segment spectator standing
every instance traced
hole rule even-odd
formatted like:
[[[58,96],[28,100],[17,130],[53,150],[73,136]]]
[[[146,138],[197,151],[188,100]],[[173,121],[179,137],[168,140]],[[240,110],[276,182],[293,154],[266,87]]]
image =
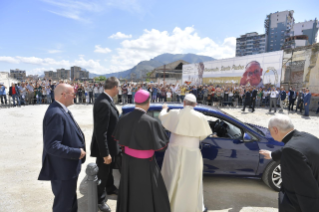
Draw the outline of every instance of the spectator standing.
[[[242,110],[243,111],[245,111],[246,106],[252,105],[251,104],[251,89],[249,88],[247,88],[247,90],[245,94],[245,97],[244,106]]]
[[[99,95],[103,93],[104,92],[104,88],[102,84],[103,83],[99,83]]]
[[[12,85],[9,90],[9,95],[12,96],[13,100],[13,104],[14,108],[16,105],[16,100],[18,105],[18,106],[22,106],[21,105],[19,98],[19,94],[20,95],[18,87],[16,87],[16,86],[13,82]]]
[[[280,111],[283,112],[283,108],[284,102],[286,98],[286,94],[287,95],[285,90],[284,89],[283,85],[281,88],[280,95],[280,107],[281,107]]]
[[[273,106],[271,105],[274,105],[274,110],[276,114],[277,101],[277,97],[278,93],[276,89],[274,88],[276,87],[273,87],[270,93],[270,103],[269,112],[271,112]]]
[[[54,80],[53,84],[51,84],[51,80],[49,80],[49,84],[51,89],[51,101],[52,103],[56,100],[55,99],[54,91],[56,87],[56,83]],[[75,98],[76,100],[76,95]]]
[[[288,111],[292,110],[293,112],[294,101],[295,103],[296,98],[297,94],[296,96],[295,88],[290,87],[289,93],[288,94],[289,102]]]
[[[259,91],[258,91],[256,99],[257,99],[257,106],[260,107],[261,105],[262,97],[263,93],[262,92],[262,88],[259,88]]]
[[[46,100],[47,104],[51,104],[51,87],[49,84],[46,88]]]
[[[41,103],[46,103],[47,101],[47,94],[46,87],[46,83],[43,83],[42,96],[42,98],[43,102]]]
[[[119,92],[118,93],[118,103],[122,103],[122,88],[119,84],[118,88]]]
[[[26,87],[24,83],[22,83],[20,87],[22,88],[20,88],[20,92],[21,100],[20,98],[21,102],[21,105],[26,105],[26,100],[25,102],[27,94]]]
[[[86,82],[84,86],[85,94],[85,102],[84,103],[88,104],[89,102],[89,86]]]
[[[37,91],[36,95],[37,99],[37,104],[41,104],[42,102],[42,87],[38,81]]]
[[[257,89],[254,87],[251,95],[252,99],[251,98],[252,104],[251,103],[252,111],[250,112],[254,112],[255,110],[256,101],[257,93]]]
[[[4,102],[6,106],[7,104],[6,89],[6,86],[4,86],[4,83],[0,83],[0,93],[1,103],[3,106]]]
[[[207,86],[203,86],[205,87],[202,89],[203,97],[203,101],[201,102],[205,105],[207,105],[208,91]]]
[[[128,98],[128,103],[131,104],[132,102],[132,88],[130,84],[129,84],[127,88]]]
[[[309,109],[311,98],[311,93],[310,93],[308,88],[306,88],[306,92],[304,96],[304,98],[305,112],[304,116],[309,116]]]
[[[74,101],[75,105],[77,102],[77,98],[78,94],[76,93],[78,93],[78,89],[79,87],[77,83],[74,83],[74,95],[75,93],[74,97]]]
[[[126,84],[125,84],[122,89],[122,103],[123,105],[128,103],[128,94],[127,91],[128,93],[127,86]]]
[[[171,102],[172,100],[172,93],[170,89],[169,89],[166,94],[167,102]]]
[[[300,109],[300,113],[302,113],[303,106],[304,102],[303,103],[304,93],[304,89],[303,90],[302,88],[298,94],[298,98],[296,106],[296,111],[295,109],[296,113],[298,108]]]
[[[82,96],[83,90],[82,85],[80,84],[77,92],[78,96],[78,101],[81,105],[83,102]]]
[[[27,96],[29,106],[31,104],[32,104],[33,99],[34,95],[34,87],[32,83],[32,81],[30,82],[28,82],[28,84],[26,88],[27,90]]]
[[[89,89],[88,87],[89,95],[89,103],[92,104],[93,104],[94,100],[93,99],[93,94],[94,84],[89,84]]]

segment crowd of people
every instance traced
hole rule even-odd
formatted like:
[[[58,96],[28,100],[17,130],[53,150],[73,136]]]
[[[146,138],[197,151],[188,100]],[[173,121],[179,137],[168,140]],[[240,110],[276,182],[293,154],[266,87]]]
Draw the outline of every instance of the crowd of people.
[[[292,87],[287,91],[282,88],[275,88],[267,85],[262,88],[258,88],[251,86],[239,86],[238,84],[222,85],[203,85],[197,86],[185,83],[179,83],[178,80],[175,84],[157,83],[142,83],[124,82],[119,88],[119,93],[114,99],[117,104],[133,104],[136,92],[140,89],[148,90],[151,94],[151,100],[153,103],[158,102],[183,102],[186,94],[191,93],[195,95],[200,104],[222,107],[226,106],[237,107],[244,106],[243,111],[247,105],[254,112],[255,107],[269,107],[269,111],[273,105],[276,113],[276,106],[280,104],[281,112],[285,106],[288,110],[297,112],[298,108],[301,114],[304,108],[308,116],[311,93],[309,96],[309,89],[305,88],[298,92]],[[42,80],[33,80],[11,85],[9,89],[9,95],[12,99],[13,106],[29,105],[36,104],[49,104],[54,102],[54,90],[57,85],[61,83],[66,83],[73,86],[75,95],[74,104],[93,104],[97,98],[104,90],[102,83],[77,82],[65,81],[61,80],[57,82],[49,79]],[[8,105],[7,88],[0,84],[0,94],[2,106]],[[319,114],[319,106],[316,113]],[[307,102],[305,102],[305,95],[307,94],[306,98]]]

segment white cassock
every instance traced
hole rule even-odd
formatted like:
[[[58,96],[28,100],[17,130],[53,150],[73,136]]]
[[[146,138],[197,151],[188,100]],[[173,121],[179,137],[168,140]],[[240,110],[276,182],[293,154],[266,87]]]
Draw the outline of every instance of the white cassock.
[[[196,111],[190,106],[185,106],[185,108],[180,110],[171,110],[167,113],[167,109],[163,109],[159,115],[159,118],[166,129],[171,132],[169,144],[165,154],[161,172],[168,192],[172,212],[202,212],[205,208],[203,198],[203,161],[201,152],[199,148],[199,143],[213,133],[204,114]]]

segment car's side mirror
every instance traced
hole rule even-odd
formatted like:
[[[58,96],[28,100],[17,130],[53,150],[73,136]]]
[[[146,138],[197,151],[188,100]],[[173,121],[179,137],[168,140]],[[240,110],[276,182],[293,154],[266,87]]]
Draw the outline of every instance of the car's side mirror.
[[[243,140],[245,142],[249,142],[253,139],[252,138],[248,133],[244,133]]]

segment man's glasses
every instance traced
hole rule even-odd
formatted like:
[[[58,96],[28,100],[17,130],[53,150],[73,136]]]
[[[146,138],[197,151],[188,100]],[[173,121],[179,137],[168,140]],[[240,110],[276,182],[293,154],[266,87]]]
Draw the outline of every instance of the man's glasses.
[[[247,74],[250,78],[250,76],[259,74],[259,70],[257,69],[252,72],[248,72]]]

